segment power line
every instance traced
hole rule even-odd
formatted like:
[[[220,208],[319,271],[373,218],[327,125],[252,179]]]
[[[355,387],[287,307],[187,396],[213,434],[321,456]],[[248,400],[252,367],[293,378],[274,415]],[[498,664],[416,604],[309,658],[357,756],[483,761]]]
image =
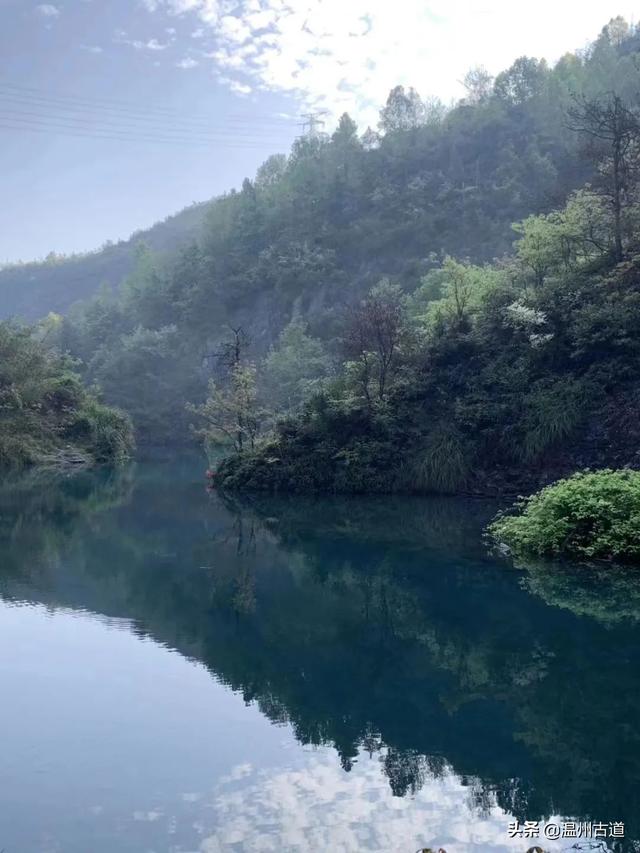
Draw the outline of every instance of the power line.
[[[48,114],[42,111],[32,112],[28,110],[3,107],[0,100],[0,118],[36,120],[44,124],[50,123],[85,129],[110,132],[142,134],[148,137],[164,137],[179,142],[197,140],[206,143],[216,143],[230,138],[237,142],[255,142],[261,139],[272,142],[282,142],[282,139],[272,139],[244,132],[235,132],[223,129],[206,132],[167,126],[141,125],[129,124],[132,120],[121,121],[110,117],[98,120],[82,116],[58,114]]]
[[[129,107],[104,106],[82,99],[34,94],[39,91],[33,87],[0,84],[0,117],[3,129],[17,131],[21,129],[69,135],[106,139],[157,143],[246,147],[259,147],[258,143],[280,145],[284,143],[283,137],[275,138],[279,129],[288,130],[287,126],[262,128],[254,122],[251,127],[220,125],[187,119],[187,123],[168,118],[177,114],[162,110],[145,112]]]
[[[88,108],[82,105],[68,104],[59,104],[40,97],[26,97],[4,93],[0,86],[0,102],[4,101],[24,107],[32,107],[41,111],[46,111],[56,113],[62,113],[64,117],[76,118],[78,114],[82,116],[95,116],[101,120],[110,121],[130,122],[153,128],[157,126],[161,128],[181,129],[189,132],[200,133],[216,132],[230,134],[241,133],[247,129],[242,126],[237,128],[209,123],[200,125],[182,124],[174,122],[168,123],[168,119],[151,116],[138,115],[133,111],[122,114],[118,113],[112,114],[110,110],[105,111],[101,108]],[[264,131],[276,133],[278,128],[269,128]]]
[[[212,142],[196,139],[181,140],[176,138],[169,138],[129,133],[119,133],[115,131],[106,131],[83,129],[72,125],[44,123],[31,119],[14,119],[6,122],[0,115],[0,130],[6,131],[43,133],[49,135],[55,135],[104,140],[109,141],[120,141],[149,144],[190,145],[200,147],[211,148]],[[216,142],[216,146],[225,147],[264,150],[265,143],[242,141],[237,142],[230,139],[223,139]],[[265,144],[274,145],[278,143],[269,142]]]
[[[285,145],[287,132],[292,130],[292,122],[286,119],[253,115],[244,117],[236,115],[224,117],[223,124],[210,122],[205,116],[191,116],[173,109],[151,104],[137,106],[132,103],[112,98],[89,99],[81,96],[50,92],[30,86],[0,82],[0,128],[4,131],[45,133],[96,139],[180,145],[215,146],[242,148],[264,148],[264,145]],[[273,139],[280,131],[284,131],[282,136]]]
[[[28,99],[66,106],[127,114],[142,117],[170,119],[205,127],[211,127],[209,119],[205,116],[191,116],[177,110],[150,104],[138,105],[128,102],[110,98],[87,98],[83,96],[52,92],[34,87],[24,86],[8,83],[0,83],[0,90]],[[276,126],[291,125],[291,120],[270,116],[249,115],[243,116],[233,114],[225,118],[225,122],[250,124],[253,128],[259,122]]]

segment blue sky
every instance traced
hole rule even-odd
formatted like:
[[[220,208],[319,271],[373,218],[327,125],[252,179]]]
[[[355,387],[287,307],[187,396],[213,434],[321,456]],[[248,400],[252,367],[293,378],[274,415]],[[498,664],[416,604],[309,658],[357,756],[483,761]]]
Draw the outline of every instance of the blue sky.
[[[482,63],[494,74],[524,53],[555,60],[565,51],[581,47],[616,13],[631,18],[631,8],[597,0],[541,0],[535,5],[503,0],[215,0],[33,0],[0,0],[0,177],[4,203],[0,209],[0,262],[95,248],[107,239],[120,239],[184,207],[239,185],[271,153],[288,150],[304,110],[325,110],[328,126],[346,109],[365,127],[376,122],[377,112],[393,84],[415,85],[422,95],[436,95],[447,101],[461,94],[460,80],[469,67]]]

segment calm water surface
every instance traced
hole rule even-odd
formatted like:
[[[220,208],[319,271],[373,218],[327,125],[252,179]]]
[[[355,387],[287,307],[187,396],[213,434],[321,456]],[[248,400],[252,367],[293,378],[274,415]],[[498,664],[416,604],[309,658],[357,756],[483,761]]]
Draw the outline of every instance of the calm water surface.
[[[450,853],[523,851],[537,841],[508,836],[510,821],[624,821],[626,839],[600,848],[631,851],[640,837],[640,666],[640,581],[635,574],[510,565],[489,554],[480,534],[495,505],[452,499],[266,499],[234,503],[204,491],[201,460],[145,463],[115,476],[103,472],[59,480],[25,480],[0,486],[0,849],[7,853],[207,853],[222,851],[412,851],[425,846],[442,846]],[[576,839],[540,842],[548,850],[569,849]]]

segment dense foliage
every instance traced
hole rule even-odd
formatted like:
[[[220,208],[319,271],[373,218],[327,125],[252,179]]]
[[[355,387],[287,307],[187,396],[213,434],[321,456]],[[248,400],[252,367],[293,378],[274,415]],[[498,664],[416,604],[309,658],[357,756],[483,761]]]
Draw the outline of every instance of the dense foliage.
[[[613,558],[631,561],[640,561],[640,472],[629,470],[604,470],[595,472],[580,472],[545,488],[525,501],[519,508],[518,514],[501,516],[493,522],[489,530],[497,540],[507,545],[516,553],[547,555],[565,555],[587,558]]]
[[[32,330],[3,323],[0,327],[0,469],[15,469],[35,465],[54,465],[98,463],[119,463],[128,457],[132,448],[132,431],[128,416],[99,402],[94,395],[86,391],[68,359],[52,353]]]
[[[290,490],[379,491],[490,491],[520,489],[522,482],[538,482],[588,464],[634,464],[638,445],[637,411],[640,368],[640,264],[628,243],[629,257],[613,267],[608,246],[602,252],[580,251],[568,262],[549,248],[557,230],[563,230],[568,217],[592,207],[591,194],[578,193],[556,217],[531,218],[523,223],[523,243],[541,227],[549,230],[551,238],[540,245],[547,265],[542,281],[535,282],[528,262],[519,251],[512,261],[488,268],[450,261],[429,275],[409,298],[387,287],[384,311],[380,311],[380,290],[362,302],[358,313],[347,320],[342,342],[347,357],[338,375],[304,405],[301,413],[280,420],[258,449],[224,461],[220,472],[226,486]],[[607,230],[608,211],[601,209],[603,231]]]

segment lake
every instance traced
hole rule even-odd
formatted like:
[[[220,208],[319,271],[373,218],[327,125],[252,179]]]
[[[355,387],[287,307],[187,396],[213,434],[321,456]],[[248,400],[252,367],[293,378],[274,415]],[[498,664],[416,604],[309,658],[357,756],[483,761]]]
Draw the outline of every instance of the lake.
[[[448,852],[508,853],[540,844],[545,850],[588,849],[597,842],[602,850],[637,850],[640,837],[640,581],[635,573],[532,564],[517,567],[490,552],[481,530],[497,509],[495,502],[437,498],[227,498],[205,490],[203,460],[188,457],[144,463],[117,473],[101,471],[66,478],[29,476],[0,486],[0,849],[7,853],[205,853],[235,851],[407,851],[440,846]]]

